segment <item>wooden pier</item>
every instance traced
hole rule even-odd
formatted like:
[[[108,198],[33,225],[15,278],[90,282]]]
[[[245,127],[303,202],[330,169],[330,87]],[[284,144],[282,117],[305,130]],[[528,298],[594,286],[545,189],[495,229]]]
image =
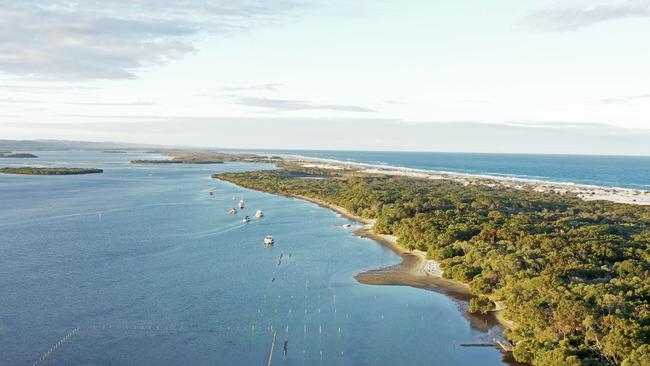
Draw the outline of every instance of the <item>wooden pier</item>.
[[[514,346],[508,341],[506,340],[497,340],[496,343],[506,352],[512,352]]]

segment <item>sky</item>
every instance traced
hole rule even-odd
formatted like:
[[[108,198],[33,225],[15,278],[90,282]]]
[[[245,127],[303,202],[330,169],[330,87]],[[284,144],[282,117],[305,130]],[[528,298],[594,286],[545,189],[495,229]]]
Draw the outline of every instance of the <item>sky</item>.
[[[85,0],[0,0],[0,139],[65,139],[233,148],[321,149],[650,155],[650,0],[457,0],[451,1],[317,0]]]

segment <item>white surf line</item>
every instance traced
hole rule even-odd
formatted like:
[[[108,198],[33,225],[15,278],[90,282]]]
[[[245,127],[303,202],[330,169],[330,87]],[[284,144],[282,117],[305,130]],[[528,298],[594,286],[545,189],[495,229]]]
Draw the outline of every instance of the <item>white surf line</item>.
[[[55,352],[73,336],[77,334],[80,329],[80,326],[76,326],[75,328],[68,333],[46,352],[39,357],[39,359],[33,362],[32,365],[33,366],[41,365]]]
[[[360,168],[411,172],[424,174],[445,176],[440,179],[448,179],[459,178],[463,179],[470,178],[486,179],[501,182],[515,182],[537,184],[548,184],[583,189],[593,189],[614,190],[630,192],[650,192],[650,190],[639,188],[632,188],[612,186],[595,184],[581,183],[570,181],[557,181],[550,177],[545,177],[525,175],[512,173],[495,173],[467,172],[452,171],[432,169],[413,168],[400,165],[363,163],[363,162],[341,160],[325,158],[319,158],[300,155],[280,155],[298,160],[309,161],[328,164],[353,166]]]

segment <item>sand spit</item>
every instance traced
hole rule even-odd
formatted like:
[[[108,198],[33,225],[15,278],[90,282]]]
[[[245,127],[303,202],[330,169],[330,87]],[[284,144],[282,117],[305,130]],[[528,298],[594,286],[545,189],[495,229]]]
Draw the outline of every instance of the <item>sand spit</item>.
[[[467,185],[503,186],[509,188],[524,190],[530,190],[543,193],[572,194],[586,201],[604,200],[618,203],[640,205],[650,205],[650,191],[638,190],[623,188],[611,188],[568,183],[535,181],[514,178],[442,172],[437,172],[406,168],[392,167],[382,167],[357,163],[351,163],[317,159],[293,157],[301,166],[332,170],[352,170],[360,173],[393,176],[401,176],[421,179],[438,180],[442,179],[450,180]]]

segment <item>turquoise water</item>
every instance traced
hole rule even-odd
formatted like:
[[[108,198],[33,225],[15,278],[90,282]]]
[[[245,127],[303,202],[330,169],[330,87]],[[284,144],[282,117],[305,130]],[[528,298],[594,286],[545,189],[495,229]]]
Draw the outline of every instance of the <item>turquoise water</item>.
[[[327,151],[293,150],[295,151],[276,151],[276,153],[292,154],[320,158],[377,165],[385,165],[425,170],[509,177],[521,179],[584,184],[608,187],[618,187],[645,190],[650,190],[650,156],[619,156],[504,154],[454,153],[404,152]]]
[[[104,168],[104,174],[69,176],[0,175],[0,365],[31,365],[78,325],[80,330],[58,345],[46,361],[51,365],[261,365],[267,363],[274,329],[277,333],[273,365],[502,365],[501,354],[493,348],[463,348],[458,344],[489,342],[498,331],[473,329],[456,302],[438,293],[406,287],[360,285],[352,278],[358,272],[398,263],[400,258],[373,241],[351,235],[355,228],[338,227],[348,220],[310,203],[247,190],[209,178],[212,173],[266,168],[270,166],[237,164],[211,165],[134,166],[127,162],[141,156],[87,152],[40,152],[40,158],[28,163]],[[258,207],[267,215],[248,224],[241,223],[242,212],[234,216],[226,213],[241,197],[248,203],[244,213],[252,216]],[[276,238],[275,248],[265,250],[261,240],[270,233]],[[3,160],[3,165],[21,163],[16,160]],[[287,357],[283,357],[283,342],[287,341]]]

